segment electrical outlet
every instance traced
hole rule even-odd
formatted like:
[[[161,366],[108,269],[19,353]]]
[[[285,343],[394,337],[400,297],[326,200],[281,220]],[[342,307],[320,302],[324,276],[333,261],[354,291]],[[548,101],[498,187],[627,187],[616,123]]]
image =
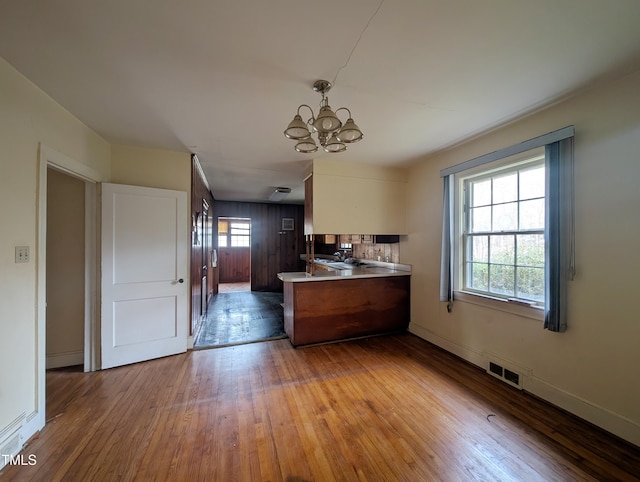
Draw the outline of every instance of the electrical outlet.
[[[28,263],[30,260],[30,251],[29,246],[16,246],[15,249],[15,263]]]

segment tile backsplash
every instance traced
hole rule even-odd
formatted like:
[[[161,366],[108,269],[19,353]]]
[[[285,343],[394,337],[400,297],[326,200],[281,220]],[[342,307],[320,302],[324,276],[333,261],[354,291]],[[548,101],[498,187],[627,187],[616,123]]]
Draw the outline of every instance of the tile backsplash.
[[[390,262],[399,263],[400,261],[399,243],[393,243],[391,244],[354,244],[352,249],[354,257],[358,259],[377,260],[379,255],[381,257],[381,261],[385,261],[388,255]]]

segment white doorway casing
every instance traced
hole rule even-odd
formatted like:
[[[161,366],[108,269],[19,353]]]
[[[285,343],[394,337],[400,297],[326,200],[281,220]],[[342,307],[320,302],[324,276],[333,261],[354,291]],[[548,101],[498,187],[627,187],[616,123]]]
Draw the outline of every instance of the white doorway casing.
[[[99,368],[97,348],[99,344],[97,329],[97,261],[96,188],[98,183],[104,180],[99,172],[41,143],[39,152],[38,204],[37,289],[37,307],[36,311],[37,329],[37,380],[35,405],[36,409],[32,415],[27,417],[27,424],[24,428],[24,433],[34,433],[44,427],[46,420],[46,404],[45,391],[46,369],[46,257],[47,208],[47,173],[49,167],[85,182],[85,286],[84,329],[85,333],[84,352],[84,371],[92,371]]]

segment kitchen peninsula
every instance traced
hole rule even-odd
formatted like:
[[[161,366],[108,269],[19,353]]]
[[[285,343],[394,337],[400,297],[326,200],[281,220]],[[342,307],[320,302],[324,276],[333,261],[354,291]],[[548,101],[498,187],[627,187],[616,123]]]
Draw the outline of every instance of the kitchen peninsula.
[[[278,277],[284,282],[284,315],[285,331],[294,346],[340,340],[390,332],[405,330],[409,325],[410,266],[396,263],[368,262],[362,266],[349,265],[345,263],[333,263],[316,270],[313,275],[305,272],[279,273]]]

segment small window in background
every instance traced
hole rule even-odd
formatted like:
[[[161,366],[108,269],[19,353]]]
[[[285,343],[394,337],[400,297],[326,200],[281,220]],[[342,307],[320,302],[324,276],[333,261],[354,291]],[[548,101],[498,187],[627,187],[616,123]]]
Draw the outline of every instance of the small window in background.
[[[228,221],[224,220],[218,220],[218,247],[227,247],[228,245],[227,241],[229,225]]]
[[[222,248],[229,247],[233,248],[240,247],[250,247],[251,223],[250,219],[226,218],[219,218],[218,225],[218,247]]]

